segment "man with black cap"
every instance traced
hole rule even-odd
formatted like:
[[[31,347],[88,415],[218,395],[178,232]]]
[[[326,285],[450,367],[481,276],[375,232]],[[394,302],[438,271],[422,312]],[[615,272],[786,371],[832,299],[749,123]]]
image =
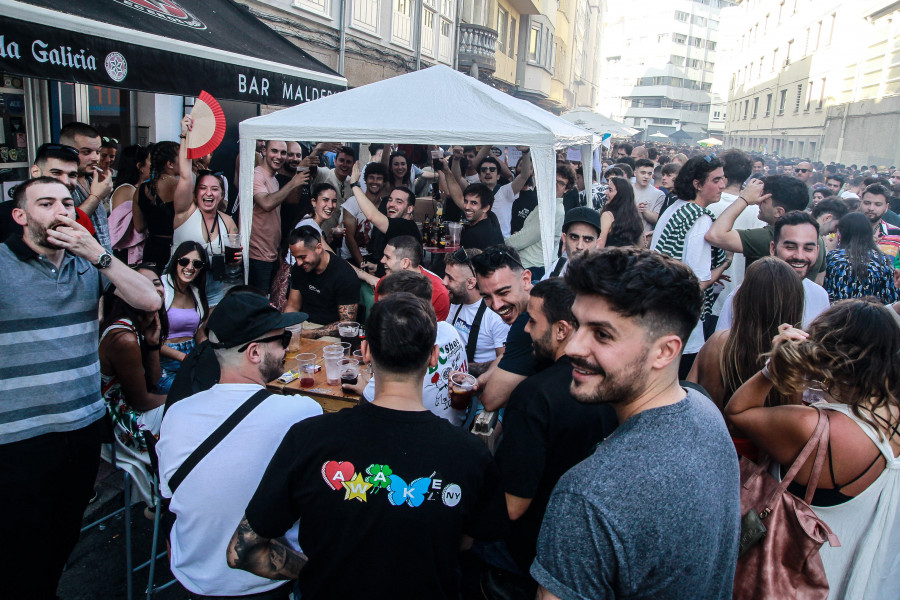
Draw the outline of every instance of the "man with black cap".
[[[172,406],[164,417],[157,449],[159,457],[162,496],[171,499],[170,510],[177,517],[170,536],[172,573],[192,596],[246,596],[276,600],[286,599],[291,588],[280,581],[229,568],[225,559],[228,542],[277,447],[293,423],[322,413],[321,407],[312,399],[301,396],[266,395],[264,385],[284,372],[283,362],[290,335],[284,327],[306,320],[306,315],[298,312],[282,314],[261,295],[240,291],[226,296],[210,317],[206,331],[221,369],[219,383]],[[242,408],[251,410],[192,468],[181,468],[214,432]],[[285,533],[287,543],[297,546],[296,524]]]
[[[543,278],[544,280],[556,277],[562,277],[565,273],[568,262],[583,255],[588,251],[597,248],[601,226],[600,221],[600,215],[598,211],[587,207],[577,207],[567,212],[562,226],[564,255],[557,259],[553,266]]]

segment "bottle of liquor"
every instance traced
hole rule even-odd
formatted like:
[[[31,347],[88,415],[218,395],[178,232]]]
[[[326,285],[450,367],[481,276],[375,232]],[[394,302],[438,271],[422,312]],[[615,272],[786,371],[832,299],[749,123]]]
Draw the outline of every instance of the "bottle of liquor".
[[[427,214],[423,226],[423,245],[427,247],[432,245],[431,242],[431,235],[432,223],[430,217]]]
[[[445,246],[444,240],[445,232],[445,225],[443,221],[443,211],[442,204],[438,202],[437,206],[435,220],[433,225],[434,229],[433,241],[433,245],[441,248]]]

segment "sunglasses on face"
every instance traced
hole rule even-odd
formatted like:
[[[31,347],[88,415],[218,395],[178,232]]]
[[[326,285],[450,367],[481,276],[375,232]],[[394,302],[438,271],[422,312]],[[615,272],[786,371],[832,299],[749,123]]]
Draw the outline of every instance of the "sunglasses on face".
[[[492,173],[497,171],[497,167],[482,167],[481,169],[480,167],[480,172],[485,173],[491,172]]]
[[[189,259],[186,257],[182,257],[177,260],[178,265],[182,267],[186,267],[193,263],[193,267],[197,270],[201,270],[206,267],[204,261],[196,259]]]
[[[287,349],[290,344],[292,333],[286,330],[280,334],[256,340],[249,342],[238,349],[238,352],[244,352],[252,343],[265,343],[280,340],[283,349]]]
[[[806,173],[810,171],[809,169],[800,168],[796,168],[793,170],[797,173]]]

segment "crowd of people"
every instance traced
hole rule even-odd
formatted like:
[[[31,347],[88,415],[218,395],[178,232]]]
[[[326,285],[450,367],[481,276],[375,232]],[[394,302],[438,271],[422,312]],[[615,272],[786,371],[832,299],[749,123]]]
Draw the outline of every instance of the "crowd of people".
[[[545,270],[535,179],[529,149],[462,146],[435,147],[258,141],[247,265],[242,264],[234,181],[209,170],[210,157],[190,160],[185,142],[194,122],[187,115],[178,141],[120,148],[85,123],[66,124],[57,143],[40,146],[28,179],[0,209],[0,333],[5,341],[0,360],[0,460],[6,476],[0,499],[15,541],[0,550],[0,583],[7,598],[56,598],[57,585],[91,496],[101,455],[129,472],[148,515],[167,514],[170,569],[191,598],[489,598],[730,598],[741,585],[742,494],[740,461],[773,461],[773,475],[784,476],[824,418],[829,428],[821,477],[809,457],[787,489],[806,497],[837,540],[818,549],[831,598],[896,598],[900,580],[900,292],[900,170],[793,161],[745,153],[620,143],[584,164],[557,155],[553,261]],[[269,394],[265,385],[283,373],[291,326],[303,322],[302,337],[332,340],[345,320],[364,326],[361,359],[372,368],[343,388],[360,396],[359,407],[328,414],[310,397]],[[425,215],[462,226],[459,248],[427,252]],[[474,375],[476,395],[463,407],[450,398],[451,376]],[[474,420],[494,422],[491,444],[483,443]],[[157,453],[162,503],[155,502],[152,453]]]

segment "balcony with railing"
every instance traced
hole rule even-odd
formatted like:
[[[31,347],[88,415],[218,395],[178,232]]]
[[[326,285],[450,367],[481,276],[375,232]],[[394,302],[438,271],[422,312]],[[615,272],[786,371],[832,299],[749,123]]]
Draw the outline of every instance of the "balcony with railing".
[[[471,72],[473,64],[477,66],[478,74],[482,78],[492,76],[496,68],[496,60],[495,55],[498,36],[498,32],[490,27],[472,24],[460,23],[459,30],[458,67],[460,71]]]

